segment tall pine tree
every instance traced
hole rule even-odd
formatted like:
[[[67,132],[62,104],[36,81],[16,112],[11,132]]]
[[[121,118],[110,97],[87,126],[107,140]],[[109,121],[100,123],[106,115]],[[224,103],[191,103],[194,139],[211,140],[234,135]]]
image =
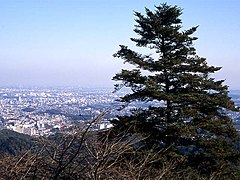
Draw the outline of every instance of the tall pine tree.
[[[232,120],[227,116],[226,112],[230,110],[237,110],[228,94],[228,87],[224,85],[222,80],[218,81],[209,76],[222,68],[208,65],[205,58],[199,57],[196,53],[193,43],[197,38],[191,35],[197,30],[197,26],[191,28],[187,30],[182,30],[182,23],[180,16],[182,13],[182,9],[176,6],[172,6],[164,4],[155,7],[155,12],[145,8],[145,15],[135,11],[136,20],[135,31],[139,38],[131,38],[132,41],[136,43],[136,46],[144,48],[145,53],[147,48],[151,53],[146,55],[134,51],[123,45],[120,46],[120,50],[113,56],[123,59],[127,63],[131,64],[136,67],[131,70],[123,70],[112,78],[120,83],[115,86],[116,90],[126,87],[131,88],[131,93],[121,97],[120,101],[127,103],[139,102],[152,104],[147,108],[132,109],[131,115],[120,116],[117,120],[113,121],[115,130],[122,131],[128,129],[130,133],[134,134],[138,133],[145,137],[144,148],[168,148],[172,153],[186,157],[190,165],[201,168],[201,172],[208,173],[228,167],[236,165],[238,162],[239,154],[235,148],[238,136],[232,125]]]

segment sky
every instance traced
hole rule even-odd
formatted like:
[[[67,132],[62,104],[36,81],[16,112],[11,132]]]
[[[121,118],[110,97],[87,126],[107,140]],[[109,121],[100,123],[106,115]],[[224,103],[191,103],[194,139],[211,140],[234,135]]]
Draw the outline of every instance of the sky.
[[[144,6],[154,11],[154,6],[166,2],[171,5],[176,5],[183,8],[182,22],[183,29],[187,29],[193,26],[200,25],[195,35],[199,38],[194,44],[198,55],[206,58],[209,65],[222,66],[221,70],[213,75],[217,80],[223,79],[230,89],[240,89],[240,81],[239,74],[240,60],[239,56],[240,48],[240,9],[240,0],[170,0],[166,1],[156,0],[44,0],[0,0],[0,86],[21,86],[25,87],[30,86],[68,86],[91,87],[113,87],[112,77],[124,67],[123,61],[112,56],[119,48],[120,43],[134,48],[134,43],[130,41],[130,37],[136,37],[133,31],[135,23],[133,13],[135,11],[144,13]]]

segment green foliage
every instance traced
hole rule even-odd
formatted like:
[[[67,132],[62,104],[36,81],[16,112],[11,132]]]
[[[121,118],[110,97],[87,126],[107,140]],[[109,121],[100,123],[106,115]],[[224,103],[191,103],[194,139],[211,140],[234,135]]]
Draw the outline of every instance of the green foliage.
[[[228,87],[224,85],[222,80],[218,81],[211,77],[211,74],[221,69],[220,67],[208,66],[206,59],[197,55],[193,43],[197,38],[191,35],[197,30],[198,26],[193,27],[187,30],[182,30],[182,22],[180,18],[182,11],[179,7],[162,4],[156,7],[154,12],[146,8],[146,16],[135,11],[136,23],[134,31],[140,38],[130,38],[138,47],[146,49],[152,54],[144,55],[134,51],[123,45],[120,46],[120,50],[113,56],[123,59],[125,62],[136,66],[131,70],[123,70],[112,78],[120,83],[115,86],[115,90],[119,90],[123,87],[131,88],[132,92],[122,97],[120,101],[127,103],[138,102],[152,102],[156,104],[148,107],[132,110],[131,115],[118,117],[113,123],[117,132],[129,129],[131,134],[140,133],[145,138],[144,147],[147,148],[168,149],[167,153],[171,159],[173,155],[179,157],[186,157],[185,167],[194,166],[201,173],[209,175],[214,171],[218,171],[222,173],[230,171],[236,171],[236,168],[239,163],[239,153],[236,148],[236,144],[240,139],[232,125],[231,119],[227,116],[226,111],[236,111],[234,104],[228,94]]]
[[[68,134],[57,134],[48,138],[42,137],[37,138],[38,144],[37,148],[33,148],[14,156],[4,156],[0,161],[0,179],[28,179],[93,179],[97,180],[104,179],[117,179],[121,180],[128,179],[162,179],[166,180],[179,179],[183,180],[200,179],[204,180],[211,179],[223,179],[224,176],[227,179],[237,179],[237,175],[231,171],[213,171],[209,176],[202,174],[194,168],[185,162],[188,161],[187,157],[178,154],[172,151],[168,151],[171,147],[159,149],[151,148],[153,149],[135,148],[139,141],[140,145],[142,138],[139,133],[127,138],[128,131],[122,132],[118,136],[110,137],[111,131],[99,132],[88,132],[88,130],[74,129],[76,133]]]
[[[27,135],[18,133],[10,130],[4,129],[0,131],[0,158],[4,155],[8,154],[9,155],[16,155],[23,151],[24,151],[32,147],[35,143],[33,138]]]

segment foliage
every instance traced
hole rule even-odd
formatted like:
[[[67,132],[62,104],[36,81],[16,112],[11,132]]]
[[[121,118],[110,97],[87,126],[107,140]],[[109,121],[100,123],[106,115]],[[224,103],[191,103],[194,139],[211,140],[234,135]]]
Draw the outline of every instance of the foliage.
[[[16,155],[23,151],[24,151],[32,147],[35,143],[33,138],[27,135],[26,135],[9,130],[5,129],[4,129],[0,131],[0,158],[5,155]]]
[[[167,149],[165,156],[171,159],[178,159],[185,158],[184,167],[193,167],[200,173],[208,175],[216,171],[223,176],[231,176],[239,164],[239,152],[235,147],[239,141],[239,137],[232,125],[232,121],[227,115],[226,111],[236,111],[234,104],[228,94],[228,89],[223,80],[218,81],[211,77],[211,74],[221,69],[220,67],[209,66],[204,58],[197,56],[193,43],[197,38],[191,35],[197,30],[198,26],[196,26],[186,30],[182,30],[182,23],[180,16],[183,10],[176,6],[170,6],[165,3],[154,7],[156,8],[154,12],[146,8],[146,15],[135,12],[136,19],[135,32],[140,38],[131,38],[138,48],[144,48],[144,52],[148,51],[150,54],[145,55],[134,51],[123,45],[120,46],[120,50],[113,56],[123,59],[125,63],[132,64],[135,68],[131,70],[124,69],[113,77],[113,80],[120,81],[115,87],[116,91],[124,87],[130,88],[132,92],[122,97],[120,101],[128,104],[133,102],[152,103],[148,108],[140,108],[131,110],[131,115],[121,116],[117,119],[113,121],[116,133],[129,129],[132,135],[139,133],[144,137],[143,147],[147,149]]]
[[[197,56],[192,42],[197,39],[191,35],[196,31],[197,26],[181,32],[181,16],[182,10],[176,6],[170,6],[165,3],[155,7],[157,11],[153,12],[146,8],[146,16],[135,11],[137,25],[135,31],[141,38],[132,38],[136,45],[150,50],[153,55],[143,55],[123,46],[114,56],[122,58],[126,62],[133,64],[136,68],[132,70],[124,70],[115,76],[113,80],[119,80],[123,82],[116,86],[116,91],[127,86],[133,91],[121,98],[122,102],[130,103],[136,102],[152,104],[147,108],[140,108],[132,110],[129,116],[120,116],[113,122],[115,127],[107,131],[99,132],[91,131],[94,124],[100,121],[104,113],[95,119],[86,127],[73,129],[73,133],[57,134],[48,138],[44,137],[38,138],[35,147],[14,156],[5,155],[0,161],[0,179],[49,179],[137,179],[181,179],[185,180],[196,179],[240,179],[239,164],[239,137],[231,123],[231,119],[226,115],[226,110],[237,110],[228,95],[227,86],[223,86],[223,81],[217,81],[209,75],[221,69],[220,68],[207,65],[206,59]],[[22,141],[21,136],[8,131],[7,136],[0,133],[0,138],[10,143],[12,139]],[[28,146],[24,139],[24,145]]]
[[[134,145],[141,141],[138,136],[127,138],[126,137],[128,133],[126,130],[125,133],[114,138],[110,137],[111,131],[99,132],[88,131],[91,129],[82,129],[75,129],[75,133],[71,134],[58,134],[56,138],[46,138],[42,137],[38,140],[40,145],[37,149],[31,149],[15,156],[6,156],[0,160],[0,179],[29,179],[91,179],[95,180],[106,179],[117,179],[121,180],[128,179],[164,179],[168,180],[173,179],[184,179],[188,180],[193,179],[208,179],[207,177],[199,175],[195,170],[190,167],[179,170],[178,168],[185,159],[184,158],[179,161],[173,159],[163,162],[161,167],[159,167],[157,162],[163,157],[165,150],[155,151],[157,150],[138,150],[134,148]],[[211,176],[212,179],[216,178],[214,173]]]
[[[150,177],[162,177],[169,173],[174,166],[174,163],[167,164],[163,171],[155,168],[151,168],[151,165],[155,160],[156,153],[138,153],[133,150],[133,145],[139,140],[135,138],[125,139],[125,136],[119,137],[109,140],[109,132],[94,132],[89,130],[96,120],[94,120],[86,129],[76,128],[74,134],[59,134],[55,137],[47,138],[42,137],[38,139],[39,143],[39,147],[36,149],[32,149],[15,156],[5,156],[0,162],[1,169],[0,170],[0,178],[7,179],[13,179],[17,177],[20,179],[136,179]]]

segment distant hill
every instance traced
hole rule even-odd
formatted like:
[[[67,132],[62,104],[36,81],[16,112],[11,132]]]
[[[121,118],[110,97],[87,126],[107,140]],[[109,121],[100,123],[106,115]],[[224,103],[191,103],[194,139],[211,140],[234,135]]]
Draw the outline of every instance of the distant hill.
[[[16,155],[21,152],[30,148],[34,145],[34,138],[28,135],[23,134],[12,131],[10,130],[4,129],[0,131],[0,158],[4,155],[6,154],[11,155]]]

